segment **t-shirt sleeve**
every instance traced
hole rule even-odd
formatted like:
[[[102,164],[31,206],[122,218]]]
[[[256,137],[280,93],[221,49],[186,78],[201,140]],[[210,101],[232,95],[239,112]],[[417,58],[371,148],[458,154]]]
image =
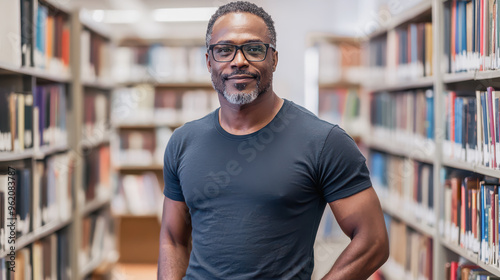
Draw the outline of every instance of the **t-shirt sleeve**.
[[[355,142],[344,130],[335,125],[330,131],[326,139],[319,158],[319,181],[322,192],[326,201],[329,203],[336,200],[350,196],[363,190],[370,187],[371,183],[365,157],[361,153]]]
[[[164,157],[163,178],[164,176],[164,195],[169,198],[176,201],[185,201],[177,171],[178,171],[178,162],[177,158],[178,150],[176,147],[178,147],[176,138],[174,133],[169,141],[165,150]]]

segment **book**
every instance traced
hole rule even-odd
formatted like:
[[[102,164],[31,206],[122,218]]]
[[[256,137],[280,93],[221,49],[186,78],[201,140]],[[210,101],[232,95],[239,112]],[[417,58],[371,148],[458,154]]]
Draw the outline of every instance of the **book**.
[[[2,8],[0,12],[0,17],[10,24],[2,24],[0,27],[0,35],[2,39],[0,43],[0,62],[11,66],[15,68],[21,67],[22,63],[22,54],[21,49],[22,45],[21,20],[22,22],[21,13],[21,8],[20,1],[6,1],[2,4]]]
[[[43,2],[35,1],[35,22],[36,22],[33,35],[35,39],[33,55],[33,64],[36,68],[40,68],[52,73],[69,73],[69,43],[70,32],[68,15],[58,10],[56,10],[50,7]]]
[[[499,68],[498,35],[499,30],[498,7],[496,1],[484,0],[462,1],[458,0],[454,0],[449,4],[445,6],[445,52],[449,62],[448,72],[454,73],[459,72],[493,70]]]

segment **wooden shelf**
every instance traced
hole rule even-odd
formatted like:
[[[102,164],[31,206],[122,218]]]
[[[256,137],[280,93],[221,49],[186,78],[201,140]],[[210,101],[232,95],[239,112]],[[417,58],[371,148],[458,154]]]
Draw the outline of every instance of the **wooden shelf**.
[[[41,79],[54,82],[65,83],[69,83],[71,80],[71,75],[67,73],[52,73],[42,69],[31,67],[18,67],[4,63],[5,62],[0,62],[0,74],[15,74],[32,76]]]
[[[73,8],[69,5],[70,1],[66,1],[48,0],[43,0],[41,1],[47,3],[50,5],[63,12],[68,14],[71,13],[72,9]]]
[[[165,124],[155,123],[139,123],[135,124],[129,123],[123,123],[119,124],[114,124],[114,126],[118,129],[153,129],[157,128],[162,127],[176,128],[182,126],[182,123],[175,123],[169,124],[163,123]]]
[[[500,78],[500,70],[490,70],[488,71],[476,71],[475,76],[475,80],[484,80]]]
[[[476,71],[465,72],[455,73],[448,73],[443,75],[443,82],[447,84],[465,82],[478,81],[482,81],[487,80],[496,79],[500,78],[500,70],[496,70],[480,71],[476,70]]]
[[[434,82],[434,78],[432,76],[428,77],[425,77],[414,80],[406,81],[408,82],[403,82],[396,84],[386,84],[382,85],[382,84],[377,85],[373,84],[364,84],[365,87],[369,90],[373,92],[388,91],[399,91],[413,89],[423,88],[427,88],[432,87]]]
[[[391,143],[390,141],[368,140],[365,139],[364,141],[369,148],[379,150],[388,153],[400,156],[405,157],[421,162],[432,164],[434,163],[433,153],[429,153],[429,156],[421,153],[417,153],[420,147],[411,147],[405,148],[396,143]]]
[[[320,83],[318,86],[320,90],[322,89],[326,89],[345,88],[358,88],[362,85],[359,83],[352,82],[346,81],[338,81],[340,82],[330,83]]]
[[[91,201],[85,204],[82,211],[81,212],[81,216],[84,217],[110,203],[111,199],[111,194],[108,194],[101,197],[98,197]]]
[[[34,230],[34,231],[22,236],[17,239],[15,244],[16,250],[18,250],[28,245],[57,231],[70,224],[72,219],[69,219],[65,221],[54,221],[39,228]],[[6,257],[4,255],[0,257]]]
[[[32,158],[34,154],[34,150],[32,149],[26,149],[26,150],[18,152],[0,152],[0,162],[14,161],[21,160],[25,159]]]
[[[453,252],[465,258],[469,261],[479,266],[489,272],[495,275],[500,275],[500,269],[496,266],[483,263],[479,258],[479,255],[474,253],[448,241],[441,237],[440,242],[442,244],[447,248]]]
[[[392,209],[395,207],[391,207],[386,204],[388,203],[382,203],[382,207],[384,212],[397,219],[400,220],[415,230],[421,233],[430,237],[433,237],[435,234],[435,228],[428,225],[424,223],[419,221],[415,218],[409,215],[410,214],[404,211],[401,211],[401,209]]]
[[[480,174],[488,176],[496,177],[500,178],[500,170],[490,168],[479,165],[466,162],[464,162],[454,159],[443,158],[443,165],[446,166],[454,168],[459,169],[470,171]]]
[[[111,251],[107,252],[102,252],[99,258],[94,259],[92,260],[84,266],[80,272],[80,279],[84,279],[84,278],[98,267],[104,262],[115,263],[118,261],[118,252],[114,251]]]
[[[213,90],[213,85],[209,82],[171,82],[151,81],[129,81],[127,82],[116,83],[118,87],[126,87],[133,86],[141,84],[150,84],[157,88],[161,88],[184,89],[204,89]]]
[[[159,164],[156,164],[152,165],[147,165],[143,166],[139,165],[133,165],[127,166],[129,165],[124,165],[116,166],[116,169],[123,172],[138,171],[161,171],[163,170],[163,166]]]
[[[114,88],[114,84],[111,82],[105,82],[97,80],[93,81],[82,79],[82,85],[85,87],[98,89],[105,90],[109,90],[113,88]]]
[[[39,147],[41,148],[36,152],[34,153],[34,157],[37,159],[42,160],[46,157],[57,153],[63,152],[68,150],[68,146],[65,144],[62,145],[46,146]]]
[[[102,137],[99,137],[95,136],[80,140],[80,146],[84,149],[90,149],[103,145],[109,144],[110,143],[110,139],[111,131],[106,131],[108,132],[104,132]]]
[[[476,76],[476,72],[474,70],[473,72],[453,73],[448,73],[443,75],[443,82],[446,83],[455,83],[459,82],[470,81],[474,80]]]
[[[158,215],[156,214],[150,214],[138,215],[127,213],[113,213],[113,217],[118,218],[158,218]]]
[[[426,14],[430,14],[432,9],[432,0],[422,0],[421,2],[407,9],[399,15],[395,15],[386,25],[371,33],[366,37],[370,38],[374,38],[386,33],[390,30],[410,22],[415,18],[419,17]]]

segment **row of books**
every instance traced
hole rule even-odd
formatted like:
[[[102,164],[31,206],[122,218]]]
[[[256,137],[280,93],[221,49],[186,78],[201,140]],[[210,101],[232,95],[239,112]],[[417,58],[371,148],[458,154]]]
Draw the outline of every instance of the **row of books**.
[[[375,93],[371,94],[370,107],[370,119],[373,134],[376,139],[383,139],[403,147],[409,146],[422,147],[424,154],[433,154],[434,124],[434,93],[432,89],[420,90],[392,93],[385,92]]]
[[[68,16],[50,7],[43,2],[36,0],[23,0],[21,1],[9,1],[4,5],[0,14],[2,19],[10,23],[2,25],[0,29],[0,37],[5,38],[0,45],[0,62],[1,62],[17,67],[24,66],[42,68],[54,73],[69,72],[69,48],[70,34]]]
[[[71,266],[70,247],[70,232],[68,228],[64,228],[57,232],[34,242],[34,243],[15,252],[15,258],[13,261],[10,256],[0,259],[0,279],[13,280],[38,279],[56,279],[67,280],[71,279]]]
[[[74,188],[73,175],[74,177],[75,159],[71,153],[64,153],[51,156],[42,161],[35,162],[35,170],[33,173],[33,190],[24,195],[31,195],[33,200],[33,231],[45,225],[70,220],[73,207]]]
[[[118,47],[114,53],[113,62],[113,77],[116,82],[166,82],[210,82],[210,75],[207,70],[205,57],[206,51],[205,46],[182,47],[168,46],[160,44],[154,44],[143,46],[124,46]]]
[[[432,39],[433,32],[431,22],[425,22],[423,23],[412,23],[407,26],[396,29],[394,32],[389,32],[387,36],[387,69],[388,73],[386,74],[387,82],[392,83],[400,82],[406,80],[410,80],[432,75],[433,63],[433,54],[432,50],[433,46]]]
[[[105,259],[109,253],[115,250],[114,231],[114,221],[108,209],[104,209],[92,213],[84,218],[82,222],[82,241],[80,247],[78,259],[80,267],[84,267],[92,262]]]
[[[36,26],[35,34],[24,34],[27,39],[26,45],[28,50],[30,45],[29,40],[32,37],[31,47],[34,48],[34,66],[40,68],[46,69],[50,72],[59,73],[69,72],[70,34],[69,19],[67,15],[44,4],[40,1],[34,0],[28,0],[33,3],[35,9],[36,23],[33,25],[29,19],[21,23],[21,30],[32,30],[32,26]],[[31,26],[24,26],[26,24]]]
[[[0,151],[20,151],[33,147],[33,95],[29,94],[16,93],[5,91],[0,91]]]
[[[368,67],[366,75],[370,77],[370,81],[385,81],[386,77],[387,53],[386,51],[387,47],[387,35],[383,36],[379,36],[371,39],[369,43],[366,48],[367,58],[367,63]]]
[[[449,62],[447,66],[449,72],[454,72],[497,69],[500,67],[499,46],[499,28],[500,20],[498,16],[500,9],[496,1],[486,0],[476,0],[466,1],[452,0],[446,2],[444,11],[445,41],[445,54],[446,58]]]
[[[476,265],[469,262],[462,260],[457,261],[453,261],[446,263],[445,269],[445,273],[446,277],[445,280],[457,280],[461,279],[474,280],[496,280],[500,279],[500,277],[495,276],[482,268]]]
[[[154,215],[161,214],[163,204],[162,193],[162,187],[156,174],[152,172],[145,172],[141,174],[128,174],[120,176],[118,184],[118,188],[113,200],[113,212],[117,214],[148,215]]]
[[[331,42],[319,42],[317,46],[319,57],[319,75],[318,80],[320,84],[337,83],[345,81],[354,82],[359,82],[361,79],[360,71],[361,65],[361,50],[358,44],[346,42],[339,43]]]
[[[218,96],[214,91],[208,90],[177,90],[159,87],[155,89],[152,85],[144,84],[133,87],[119,88],[113,91],[111,104],[112,108],[111,120],[113,124],[117,125],[124,124],[147,124],[168,125],[175,126],[185,122],[200,118],[212,111],[219,106]]]
[[[30,94],[17,93],[6,91],[0,91],[0,151],[12,151],[16,152],[24,150],[26,148],[45,146],[64,145],[67,143],[66,130],[66,102],[67,98],[65,85],[40,85],[36,86],[34,95]]]
[[[67,129],[66,125],[67,117],[67,97],[66,86],[62,84],[55,84],[53,85],[40,85],[36,86],[36,90],[34,98],[34,109],[33,114],[34,118],[33,122],[35,125],[35,145],[46,146],[61,145],[67,145]]]
[[[478,255],[481,261],[487,264],[498,265],[499,261],[499,212],[498,186],[500,185],[497,178],[487,178],[473,174],[461,172],[454,170],[445,170],[444,191],[444,211],[442,219],[442,223],[444,227],[441,232],[445,239],[462,247]]]
[[[43,161],[36,161],[34,171],[28,168],[20,169],[15,169],[14,173],[1,175],[0,176],[0,251],[7,249],[7,229],[5,226],[10,220],[12,214],[15,214],[17,237],[20,237],[38,229],[45,225],[63,222],[70,219],[73,207],[73,175],[74,161],[73,157],[68,154],[59,154],[47,158]],[[13,213],[9,207],[16,207]]]
[[[319,94],[319,102],[318,115],[320,118],[335,124],[339,124],[350,133],[357,132],[361,132],[360,129],[356,130],[357,128],[361,128],[360,109],[360,103],[359,92],[357,88],[337,88],[335,89],[320,89]]]
[[[389,238],[390,257],[384,266],[383,272],[390,274],[390,279],[432,279],[433,275],[433,242],[432,238],[421,234],[409,228],[402,221],[385,216],[388,228]]]
[[[383,203],[385,210],[389,210],[408,217],[428,226],[434,226],[435,222],[434,205],[434,195],[433,170],[432,165],[419,162],[405,158],[392,155],[372,150],[369,155],[369,166],[373,185],[381,201],[390,201],[390,203]]]
[[[83,138],[92,142],[91,140],[104,139],[109,131],[110,107],[109,94],[105,92],[99,90],[85,89],[84,93],[84,97]]]
[[[109,81],[111,78],[111,55],[112,55],[110,42],[105,38],[87,29],[83,29],[80,36],[81,38],[81,70],[82,80],[87,81]]]
[[[10,167],[6,174],[0,176],[0,251],[4,252],[8,251],[9,246],[12,242],[12,228],[8,228],[11,222],[15,223],[15,236],[18,237],[25,235],[31,230],[31,185],[32,173],[31,169],[11,169]]]
[[[162,165],[165,148],[172,134],[172,130],[167,127],[158,127],[154,129],[136,130],[123,129],[119,131],[118,146],[113,151],[113,163],[120,166],[135,165],[133,166],[141,165],[150,166],[148,165],[158,164]]]
[[[93,148],[84,152],[84,178],[83,189],[85,193],[85,201],[88,202],[101,198],[109,196],[111,187],[110,176],[111,178],[111,166],[110,162],[111,158],[109,145],[101,145],[101,146]]]
[[[500,167],[500,126],[499,121],[500,109],[500,95],[489,86],[486,91],[476,91],[474,95],[469,92],[445,92],[446,111],[445,112],[445,139],[443,147],[443,153],[447,157],[496,169]]]

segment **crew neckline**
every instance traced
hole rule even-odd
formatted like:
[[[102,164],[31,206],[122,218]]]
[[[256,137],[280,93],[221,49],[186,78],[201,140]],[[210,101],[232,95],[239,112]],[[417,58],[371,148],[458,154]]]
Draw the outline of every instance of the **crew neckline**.
[[[270,122],[266,125],[260,129],[252,133],[243,135],[238,135],[232,134],[223,129],[220,123],[218,118],[220,107],[215,110],[213,114],[213,117],[214,125],[218,132],[223,136],[231,140],[243,140],[256,136],[275,122],[276,122],[278,118],[281,118],[283,114],[285,114],[289,107],[291,103],[292,102],[284,98],[283,99],[284,101],[281,107],[278,112]]]

